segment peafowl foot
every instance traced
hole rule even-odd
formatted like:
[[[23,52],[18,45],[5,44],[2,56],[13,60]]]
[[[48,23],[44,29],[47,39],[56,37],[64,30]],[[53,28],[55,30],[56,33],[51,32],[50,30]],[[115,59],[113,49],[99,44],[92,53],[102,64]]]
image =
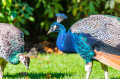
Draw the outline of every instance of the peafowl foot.
[[[85,71],[87,72],[86,77],[86,79],[89,79],[92,68],[92,62],[88,62],[85,67]]]
[[[105,77],[105,79],[108,79],[108,66],[102,63],[101,62],[101,66],[104,71]]]

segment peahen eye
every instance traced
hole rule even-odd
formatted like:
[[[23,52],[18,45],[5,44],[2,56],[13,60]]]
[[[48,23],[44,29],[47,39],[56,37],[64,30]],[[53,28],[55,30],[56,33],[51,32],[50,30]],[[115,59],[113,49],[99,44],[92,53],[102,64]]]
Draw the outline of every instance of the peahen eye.
[[[24,63],[26,64],[26,60]]]

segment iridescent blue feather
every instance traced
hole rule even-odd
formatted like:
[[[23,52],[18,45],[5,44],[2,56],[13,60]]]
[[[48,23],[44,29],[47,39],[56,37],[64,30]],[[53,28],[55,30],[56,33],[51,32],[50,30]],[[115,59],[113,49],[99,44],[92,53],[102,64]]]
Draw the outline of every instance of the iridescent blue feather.
[[[89,35],[87,38],[87,35],[82,33],[76,34],[78,33],[73,33],[74,43],[74,47],[77,53],[84,59],[86,63],[91,62],[93,60],[94,52],[93,50],[95,45],[96,41],[92,39],[90,39],[91,37],[89,39]]]

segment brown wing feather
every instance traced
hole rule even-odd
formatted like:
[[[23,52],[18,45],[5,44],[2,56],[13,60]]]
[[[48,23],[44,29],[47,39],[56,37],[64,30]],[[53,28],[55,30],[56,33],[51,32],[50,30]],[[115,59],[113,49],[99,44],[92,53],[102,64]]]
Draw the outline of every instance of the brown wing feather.
[[[100,51],[94,50],[95,55],[94,58],[99,61],[103,63],[116,69],[120,70],[120,56],[107,53],[102,52]]]

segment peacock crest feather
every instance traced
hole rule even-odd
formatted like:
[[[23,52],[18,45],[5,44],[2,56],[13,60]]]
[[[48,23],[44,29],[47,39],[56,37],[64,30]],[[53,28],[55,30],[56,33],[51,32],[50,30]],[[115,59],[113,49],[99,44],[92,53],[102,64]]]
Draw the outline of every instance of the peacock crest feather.
[[[63,20],[68,18],[67,17],[66,15],[62,13],[58,13],[57,15],[56,13],[57,19],[58,24],[59,23],[63,21]]]

